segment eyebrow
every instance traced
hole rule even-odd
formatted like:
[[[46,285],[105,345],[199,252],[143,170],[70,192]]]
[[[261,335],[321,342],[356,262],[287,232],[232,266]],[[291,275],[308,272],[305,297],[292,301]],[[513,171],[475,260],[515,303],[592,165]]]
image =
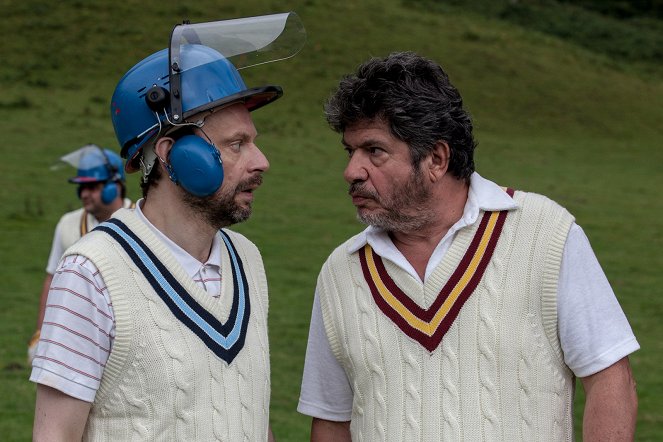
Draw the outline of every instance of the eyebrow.
[[[251,139],[252,135],[249,133],[245,131],[236,131],[231,134],[231,135],[223,137],[220,141],[225,144],[226,143],[237,140],[245,141]],[[256,132],[254,139],[258,138],[259,134]]]
[[[355,148],[363,148],[371,146],[379,146],[381,147],[385,145],[384,141],[382,140],[377,139],[373,138],[369,138],[361,142],[361,143],[354,147]],[[347,148],[353,148],[353,146],[352,146],[345,141],[345,138],[341,138],[341,143]]]

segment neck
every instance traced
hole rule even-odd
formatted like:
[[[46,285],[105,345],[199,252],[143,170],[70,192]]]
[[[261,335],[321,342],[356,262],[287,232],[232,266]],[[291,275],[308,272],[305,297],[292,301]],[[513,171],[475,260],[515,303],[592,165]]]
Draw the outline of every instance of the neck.
[[[435,215],[430,223],[415,231],[390,232],[390,236],[394,244],[414,268],[423,281],[428,262],[433,252],[439,243],[453,225],[462,217],[469,193],[469,183],[460,180],[452,179],[446,181],[441,185],[437,187],[437,191],[431,195],[431,207],[429,208]]]
[[[117,197],[114,201],[107,205],[105,205],[97,212],[91,214],[96,218],[99,223],[103,222],[107,220],[111,217],[113,213],[123,207],[123,199]]]
[[[190,211],[179,198],[175,198],[172,193],[158,192],[156,187],[150,190],[149,198],[143,201],[141,210],[147,219],[162,233],[196,259],[201,262],[207,261],[217,229],[197,217],[191,215]]]

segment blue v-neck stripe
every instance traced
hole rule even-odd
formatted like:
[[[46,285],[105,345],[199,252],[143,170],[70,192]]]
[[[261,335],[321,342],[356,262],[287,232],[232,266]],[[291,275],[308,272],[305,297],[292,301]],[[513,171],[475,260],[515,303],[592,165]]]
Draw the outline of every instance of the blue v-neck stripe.
[[[250,314],[250,304],[248,294],[248,287],[242,263],[231,240],[225,232],[220,232],[228,250],[232,264],[233,286],[233,298],[230,316],[224,325],[197,302],[167,269],[142,240],[123,223],[115,218],[99,225],[96,229],[107,233],[119,243],[139,268],[155,291],[175,316],[192,331],[219,357],[230,363],[243,347]]]

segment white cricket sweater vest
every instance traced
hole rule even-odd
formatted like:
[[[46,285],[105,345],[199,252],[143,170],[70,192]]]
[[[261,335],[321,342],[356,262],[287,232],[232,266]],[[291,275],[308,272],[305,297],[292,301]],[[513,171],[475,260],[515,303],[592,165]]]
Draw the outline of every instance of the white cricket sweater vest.
[[[520,207],[509,212],[491,258],[480,280],[439,343],[430,351],[408,335],[378,305],[378,299],[371,294],[358,252],[349,255],[347,249],[353,238],[335,250],[323,267],[318,280],[318,287],[324,324],[332,351],[345,370],[354,392],[351,428],[353,441],[568,441],[573,439],[572,405],[575,379],[564,362],[557,334],[556,291],[562,253],[573,218],[567,211],[545,197],[517,191],[514,197]],[[422,310],[428,309],[460,264],[479,227],[483,211],[475,224],[459,231],[446,255],[424,284],[385,259],[384,266],[390,278]],[[403,308],[405,321],[412,316]]]
[[[116,337],[87,422],[84,440],[104,441],[155,440],[202,441],[267,441],[270,389],[270,374],[267,327],[268,300],[266,279],[261,257],[255,245],[238,233],[224,230],[231,240],[243,264],[250,301],[250,314],[243,347],[229,364],[212,352],[198,336],[172,313],[122,247],[105,232],[91,231],[66,253],[87,256],[99,269],[108,288],[115,317]],[[166,248],[149,229],[131,210],[122,209],[113,215],[132,230],[152,251],[198,304],[223,324],[230,316],[234,288],[231,256],[227,248],[223,248],[221,298],[215,299],[195,284]]]
[[[94,216],[81,208],[65,213],[58,222],[62,250],[64,251],[72,245],[96,226],[98,222]],[[133,207],[133,202],[126,197],[123,201],[123,208]]]
[[[69,212],[62,216],[60,222],[59,220],[62,250],[66,250],[68,248],[81,238],[82,234],[87,233],[88,229],[86,228],[82,229],[82,226],[91,226],[96,225],[93,215],[85,212],[84,208],[79,208],[79,209]],[[86,220],[82,220],[83,216],[85,216]]]

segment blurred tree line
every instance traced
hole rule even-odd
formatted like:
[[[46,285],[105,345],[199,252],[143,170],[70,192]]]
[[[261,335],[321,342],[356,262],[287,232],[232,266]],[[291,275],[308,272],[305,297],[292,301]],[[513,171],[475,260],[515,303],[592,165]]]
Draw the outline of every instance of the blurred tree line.
[[[609,16],[622,19],[627,19],[637,17],[655,17],[659,19],[663,19],[663,0],[632,0],[628,1],[622,0],[559,0],[560,3],[565,3],[574,5]]]
[[[430,12],[446,13],[457,8],[512,23],[525,28],[555,36],[594,52],[606,56],[620,67],[621,62],[636,63],[646,71],[656,76],[663,76],[663,0],[469,0],[402,0],[407,6],[423,8]]]

